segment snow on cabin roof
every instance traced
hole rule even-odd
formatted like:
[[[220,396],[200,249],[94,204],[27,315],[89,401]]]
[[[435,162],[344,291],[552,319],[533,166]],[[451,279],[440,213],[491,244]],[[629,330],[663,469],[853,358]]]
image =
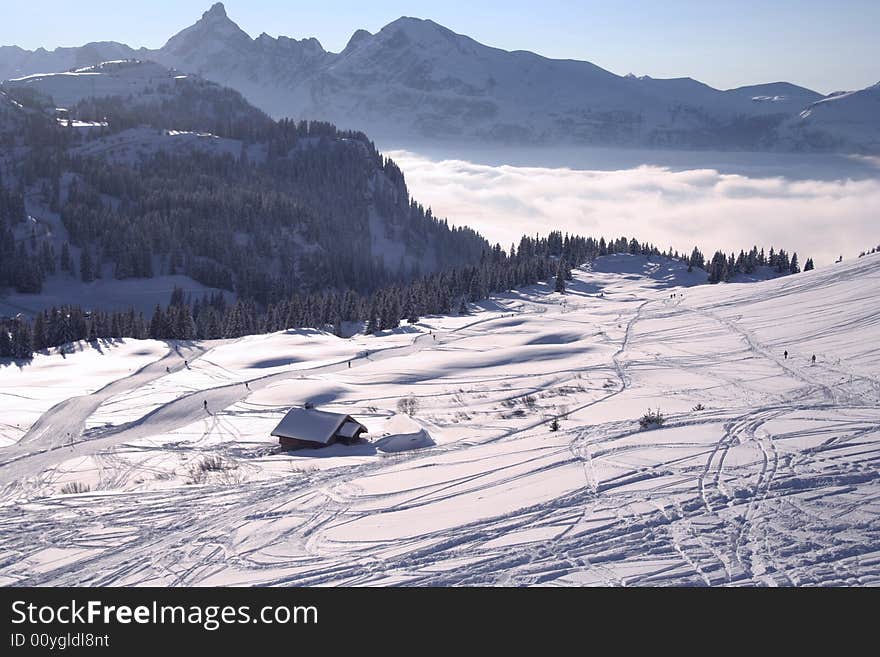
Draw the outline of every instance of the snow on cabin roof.
[[[352,437],[360,427],[364,427],[347,415],[322,411],[314,409],[296,408],[290,410],[272,432],[272,436],[323,444],[328,444],[342,426],[345,430],[349,425],[353,425],[351,436],[345,433],[345,437]]]
[[[358,433],[358,432],[366,429],[364,426],[357,422],[350,419],[344,423],[337,433],[338,435],[349,439],[355,437]]]

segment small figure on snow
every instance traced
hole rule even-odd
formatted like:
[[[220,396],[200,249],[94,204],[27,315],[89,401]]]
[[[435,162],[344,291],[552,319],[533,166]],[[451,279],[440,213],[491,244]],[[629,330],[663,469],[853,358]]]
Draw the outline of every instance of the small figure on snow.
[[[811,359],[812,365],[815,365],[816,363],[816,356],[817,355],[813,354]]]
[[[784,358],[787,359],[789,354],[787,350],[785,350],[784,353]]]
[[[204,409],[207,413],[208,409],[207,400],[204,400],[203,403]]]

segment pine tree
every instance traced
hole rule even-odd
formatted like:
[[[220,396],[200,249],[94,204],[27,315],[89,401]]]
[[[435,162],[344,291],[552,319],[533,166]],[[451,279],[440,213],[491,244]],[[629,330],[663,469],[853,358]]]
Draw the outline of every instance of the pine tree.
[[[804,271],[810,271],[814,269],[814,263],[812,259],[813,258],[808,258],[806,262],[804,267]]]
[[[795,251],[791,258],[789,269],[789,274],[795,274],[800,273],[800,268],[799,266],[797,253]]]
[[[6,326],[1,324],[0,325],[0,358],[8,358],[12,356],[13,352],[11,336]]]
[[[151,321],[149,331],[149,335],[150,339],[159,340],[167,338],[166,331],[166,322],[164,314],[160,305],[158,303],[154,310]]]
[[[566,290],[566,276],[567,264],[565,258],[561,258],[558,264],[555,282],[555,292],[562,294],[564,294]]]
[[[406,311],[407,321],[410,324],[415,324],[419,322],[420,318],[418,310],[419,310],[419,305],[417,301],[415,293],[411,293],[408,298],[407,313]]]
[[[195,338],[195,324],[190,306],[185,304],[174,306],[170,306],[168,310],[168,315],[171,319],[171,329],[172,333],[171,337],[178,340],[190,340]]]
[[[32,346],[35,351],[41,351],[47,348],[46,333],[43,313],[41,312],[35,315],[32,330]]]
[[[379,322],[379,313],[376,301],[374,299],[369,308],[366,326],[366,334],[376,334],[380,331]]]
[[[73,265],[72,261],[68,242],[65,241],[62,246],[60,258],[60,267],[61,271],[72,273]]]
[[[708,282],[714,284],[729,280],[729,273],[728,260],[721,251],[716,251],[709,266],[708,278]]]
[[[89,248],[87,246],[82,248],[80,259],[80,272],[81,280],[87,283],[94,280],[93,264]]]
[[[13,327],[12,334],[12,356],[17,359],[24,360],[30,360],[33,356],[31,337],[31,329],[23,320],[17,320]]]

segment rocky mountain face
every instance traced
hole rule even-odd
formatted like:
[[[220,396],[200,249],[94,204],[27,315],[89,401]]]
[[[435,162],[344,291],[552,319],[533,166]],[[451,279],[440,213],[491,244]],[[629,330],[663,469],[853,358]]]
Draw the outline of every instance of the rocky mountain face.
[[[229,19],[222,4],[217,3],[196,23],[175,35],[159,50],[135,49],[113,42],[89,44],[79,49],[25,51],[13,47],[0,49],[0,77],[18,77],[35,72],[56,71],[116,58],[140,58],[195,74],[239,91],[252,103],[273,116],[326,120],[404,145],[426,139],[548,145],[563,144],[740,150],[814,150],[877,153],[876,135],[880,127],[880,113],[871,111],[871,88],[843,97],[828,97],[783,81],[720,91],[690,78],[668,79],[616,75],[588,62],[550,59],[525,51],[509,52],[489,47],[428,20],[402,17],[374,34],[358,29],[340,54],[327,52],[316,39],[273,38],[264,33],[253,39]]]

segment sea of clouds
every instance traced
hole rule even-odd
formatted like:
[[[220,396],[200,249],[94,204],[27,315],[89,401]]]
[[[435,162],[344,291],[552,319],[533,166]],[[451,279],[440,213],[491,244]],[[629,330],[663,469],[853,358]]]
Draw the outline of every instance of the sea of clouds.
[[[689,251],[695,244],[705,251],[747,249],[753,244],[799,252],[802,262],[811,255],[819,266],[842,256],[849,258],[880,243],[880,167],[874,176],[851,177],[812,179],[800,172],[797,178],[724,172],[714,168],[679,169],[656,165],[645,165],[615,170],[599,170],[482,164],[462,160],[429,158],[409,151],[398,150],[387,153],[403,168],[412,196],[455,225],[468,225],[478,230],[492,242],[500,242],[505,248],[524,234],[544,233],[553,229],[594,236],[633,236],[666,247]],[[876,167],[876,162],[864,163]]]

